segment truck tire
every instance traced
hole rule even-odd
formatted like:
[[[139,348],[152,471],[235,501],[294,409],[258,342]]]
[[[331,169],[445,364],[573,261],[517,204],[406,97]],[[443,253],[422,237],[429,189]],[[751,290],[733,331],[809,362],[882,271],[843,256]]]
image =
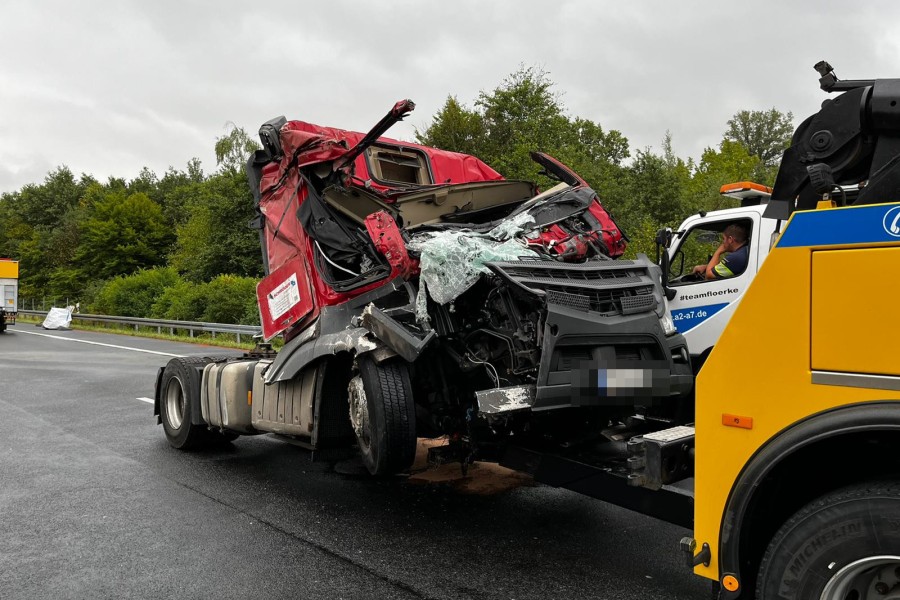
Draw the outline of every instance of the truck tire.
[[[868,600],[900,597],[900,481],[861,484],[830,493],[807,505],[787,521],[774,536],[763,558],[757,582],[757,598],[761,600],[788,598],[834,600]]]
[[[214,360],[210,358],[192,357],[179,357],[169,361],[164,370],[160,384],[160,415],[166,437],[170,445],[180,450],[194,450],[227,439],[208,431],[207,425],[195,425],[191,423],[193,408],[198,399],[201,384],[202,368]]]
[[[415,412],[409,374],[406,364],[399,360],[378,364],[366,356],[358,360],[359,374],[350,381],[349,399],[351,418],[364,465],[371,474],[378,476],[397,474],[406,471],[412,465],[416,452]]]

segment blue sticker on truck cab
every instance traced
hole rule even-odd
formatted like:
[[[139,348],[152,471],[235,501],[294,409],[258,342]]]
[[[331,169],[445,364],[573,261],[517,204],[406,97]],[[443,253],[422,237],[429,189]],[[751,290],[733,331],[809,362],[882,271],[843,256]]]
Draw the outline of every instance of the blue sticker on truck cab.
[[[777,248],[812,246],[843,245],[886,242],[900,242],[900,204],[878,205],[796,212],[793,216],[777,244]]]
[[[730,303],[720,303],[716,304],[672,310],[671,312],[673,321],[679,332],[683,333],[693,328],[720,311]]]

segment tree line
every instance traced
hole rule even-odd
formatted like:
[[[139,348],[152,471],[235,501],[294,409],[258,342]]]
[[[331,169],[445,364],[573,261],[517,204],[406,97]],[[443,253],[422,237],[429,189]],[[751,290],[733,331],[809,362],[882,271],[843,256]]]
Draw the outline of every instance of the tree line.
[[[43,182],[0,195],[0,256],[20,260],[20,305],[45,300],[79,302],[83,311],[130,316],[240,323],[258,323],[254,289],[262,270],[258,233],[247,225],[254,216],[253,203],[243,165],[256,146],[244,129],[231,125],[230,132],[215,140],[217,170],[206,175],[195,158],[181,170],[170,167],[162,176],[145,168],[131,180],[113,177],[102,183],[86,173],[77,177],[64,165],[48,173]],[[724,183],[746,180],[772,185],[780,155],[790,142],[793,115],[775,110],[741,110],[727,122],[719,145],[706,148],[698,159],[676,157],[668,131],[663,137],[660,150],[632,148],[623,133],[569,113],[548,74],[540,69],[521,67],[491,91],[482,91],[469,108],[451,94],[426,128],[414,134],[418,143],[478,156],[507,178],[537,180],[543,189],[551,185],[528,155],[538,149],[563,161],[590,183],[631,240],[629,253],[652,253],[654,233],[659,227],[676,225],[689,214],[736,205],[717,192]]]

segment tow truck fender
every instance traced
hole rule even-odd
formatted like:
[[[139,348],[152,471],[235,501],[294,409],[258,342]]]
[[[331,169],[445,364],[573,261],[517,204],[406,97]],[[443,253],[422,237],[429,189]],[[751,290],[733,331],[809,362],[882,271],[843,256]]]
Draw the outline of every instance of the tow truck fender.
[[[730,574],[742,582],[748,576],[755,580],[756,573],[745,573],[742,578],[741,566],[747,563],[747,553],[752,551],[750,540],[753,527],[745,527],[752,518],[755,505],[768,493],[775,493],[768,478],[778,467],[786,464],[802,450],[855,433],[887,433],[900,436],[900,401],[873,401],[843,406],[813,415],[782,430],[761,447],[747,463],[733,486],[724,510],[721,526],[719,557],[720,577]],[[746,585],[732,593],[722,589],[720,599],[733,600],[740,597]],[[800,500],[794,511],[814,498]],[[861,468],[858,477],[864,478],[867,471]],[[776,531],[781,522],[772,524]]]

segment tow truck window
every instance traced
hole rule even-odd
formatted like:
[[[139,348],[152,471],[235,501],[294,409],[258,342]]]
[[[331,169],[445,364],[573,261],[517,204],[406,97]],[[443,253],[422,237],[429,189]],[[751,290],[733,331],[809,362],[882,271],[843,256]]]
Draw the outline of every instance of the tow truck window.
[[[684,235],[676,253],[670,262],[669,285],[679,285],[703,282],[704,278],[691,276],[694,266],[707,264],[722,241],[722,232],[730,224],[742,225],[748,233],[748,244],[752,243],[752,221],[748,219],[730,220],[711,223],[704,223],[691,229]]]

